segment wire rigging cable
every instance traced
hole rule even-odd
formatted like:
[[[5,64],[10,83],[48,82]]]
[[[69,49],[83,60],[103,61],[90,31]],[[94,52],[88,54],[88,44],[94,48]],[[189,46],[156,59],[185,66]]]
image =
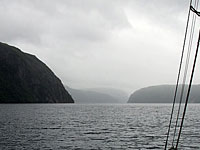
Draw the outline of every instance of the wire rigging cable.
[[[185,67],[183,80],[181,89],[179,105],[178,110],[176,121],[175,126],[173,137],[172,144],[173,147],[174,144],[176,133],[177,128],[178,124],[178,123],[180,112],[182,102],[184,93],[186,80],[188,69],[190,57],[192,45],[194,34],[195,25],[196,21],[196,16],[194,13],[192,17],[192,22],[190,36],[189,40],[188,49],[186,61]],[[198,6],[199,0],[196,0],[195,3],[195,7],[197,10]]]
[[[190,15],[190,8],[189,8],[187,20],[185,32],[183,44],[181,57],[179,67],[176,86],[175,88],[175,92],[174,95],[172,108],[171,113],[169,124],[168,129],[167,136],[165,144],[165,150],[167,149],[168,140],[171,127],[172,120],[174,111],[174,108],[176,100],[177,92],[180,78],[180,74],[181,72],[183,59],[185,47],[187,35],[189,23]],[[192,0],[190,0],[190,5],[188,6],[191,6],[192,2]]]
[[[200,16],[200,12],[199,12],[196,10],[191,6],[190,10],[191,8],[191,12],[192,11],[198,15],[199,16]]]
[[[177,129],[181,106],[184,93],[186,80],[188,69],[191,52],[192,45],[194,34],[195,25],[196,21],[196,15],[199,16],[200,16],[200,12],[197,11],[199,2],[199,0],[195,0],[194,5],[194,7],[192,7],[192,0],[190,2],[190,6],[189,8],[187,22],[185,32],[181,57],[179,68],[178,72],[177,81],[174,94],[173,102],[170,119],[168,129],[167,136],[165,144],[165,150],[167,149],[169,136],[170,130],[172,125],[172,121],[174,110],[175,105],[177,97],[177,94],[179,86],[180,77],[183,63],[183,59],[185,51],[185,47],[187,38],[188,28],[190,20],[190,13],[191,11],[194,12],[192,18],[191,28],[190,31],[188,47],[187,55],[185,65],[183,76],[183,82],[181,88],[179,105],[177,114],[176,119],[175,127],[173,135],[172,146],[170,149],[173,150],[177,150],[179,142],[182,129],[185,115],[189,98],[194,73],[197,57],[198,52],[200,37],[200,30],[198,39],[197,46],[194,59],[190,80],[187,92],[185,104],[182,117],[181,123],[178,135],[176,144],[176,148],[174,148],[174,143]]]
[[[179,142],[182,129],[185,115],[186,114],[187,106],[190,94],[191,88],[192,83],[195,69],[196,65],[197,56],[199,48],[200,38],[200,29],[199,31],[199,35],[197,45],[195,56],[193,64],[192,71],[189,84],[187,95],[184,109],[181,123],[179,132],[177,141],[176,146],[176,150],[178,147]]]

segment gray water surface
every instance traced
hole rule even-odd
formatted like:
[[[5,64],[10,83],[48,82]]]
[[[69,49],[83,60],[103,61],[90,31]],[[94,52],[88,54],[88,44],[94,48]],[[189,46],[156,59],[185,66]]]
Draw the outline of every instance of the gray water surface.
[[[164,149],[165,139],[166,141],[166,135],[171,109],[171,105],[167,104],[126,104],[122,105],[110,104],[91,104],[87,105],[71,104],[0,104],[0,150],[23,149],[40,149],[44,150],[48,149],[63,150],[67,149],[87,150],[91,149],[96,150],[104,150],[108,149],[117,150],[126,150],[130,149],[133,150],[154,149],[152,150],[160,149]],[[188,150],[191,149],[200,149],[200,104],[190,104],[188,109],[180,142],[180,149]],[[170,144],[172,139],[170,135]]]

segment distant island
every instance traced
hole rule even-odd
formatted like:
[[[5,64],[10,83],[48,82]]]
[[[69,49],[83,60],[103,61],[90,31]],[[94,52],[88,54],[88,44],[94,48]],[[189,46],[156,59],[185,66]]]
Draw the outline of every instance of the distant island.
[[[65,89],[60,79],[41,61],[37,57],[33,55],[22,52],[21,50],[15,47],[0,42],[0,103],[74,103],[74,101],[69,93]]]
[[[143,88],[136,91],[131,95],[128,101],[128,103],[172,103],[174,94],[175,86],[176,85],[158,85],[156,86],[152,86]],[[200,103],[200,85],[193,85],[192,88],[190,96],[190,98],[189,102],[192,103]],[[178,92],[177,98],[177,102],[179,102],[180,96],[180,89]],[[185,85],[185,89],[189,88],[188,87],[188,85]],[[188,92],[186,91],[186,89],[184,93]],[[185,99],[185,94],[184,97]],[[185,100],[184,98],[183,100]]]
[[[76,104],[77,103],[126,103],[128,98],[128,94],[127,93],[123,91],[118,89],[108,88],[98,88],[80,89],[74,89],[67,86],[64,87],[69,91],[69,92],[72,96]]]

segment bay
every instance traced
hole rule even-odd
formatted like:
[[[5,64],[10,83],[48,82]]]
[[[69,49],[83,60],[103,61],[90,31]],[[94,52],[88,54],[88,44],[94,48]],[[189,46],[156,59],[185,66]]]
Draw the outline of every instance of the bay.
[[[45,150],[50,149],[63,150],[67,149],[72,150],[76,149],[77,150],[104,150],[108,149],[115,150],[127,150],[160,149],[164,149],[164,147],[171,109],[171,104],[86,104],[9,104],[0,104],[0,149],[4,150],[19,149],[40,149]],[[189,104],[180,141],[180,148],[185,150],[194,149],[200,149],[200,145],[199,141],[200,137],[200,104]],[[171,132],[169,143],[171,143],[172,138],[172,134]],[[173,125],[175,121],[173,120]]]

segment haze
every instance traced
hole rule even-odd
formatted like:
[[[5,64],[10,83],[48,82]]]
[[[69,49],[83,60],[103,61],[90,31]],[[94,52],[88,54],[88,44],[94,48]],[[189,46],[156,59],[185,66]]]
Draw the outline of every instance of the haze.
[[[10,1],[4,0],[0,0],[0,41],[16,46],[26,52],[34,54],[49,66],[62,81],[66,85],[75,88],[112,87],[131,92],[145,86],[161,84],[174,84],[176,80],[186,22],[188,9],[189,1],[185,0],[124,0],[53,0],[14,0]],[[198,77],[194,83],[199,83]]]

